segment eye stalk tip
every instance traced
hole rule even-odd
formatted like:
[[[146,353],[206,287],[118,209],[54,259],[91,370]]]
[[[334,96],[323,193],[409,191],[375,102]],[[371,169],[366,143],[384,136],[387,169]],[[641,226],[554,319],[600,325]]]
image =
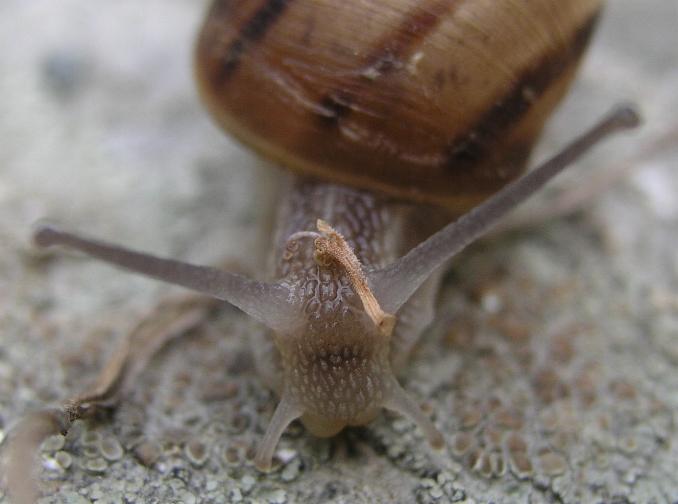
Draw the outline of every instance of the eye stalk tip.
[[[611,116],[615,119],[615,123],[618,127],[626,129],[632,129],[638,127],[643,123],[643,119],[637,105],[633,103],[622,103],[613,109]]]
[[[58,243],[61,232],[58,226],[51,222],[46,220],[40,220],[33,225],[31,236],[33,244],[41,248],[46,248]]]

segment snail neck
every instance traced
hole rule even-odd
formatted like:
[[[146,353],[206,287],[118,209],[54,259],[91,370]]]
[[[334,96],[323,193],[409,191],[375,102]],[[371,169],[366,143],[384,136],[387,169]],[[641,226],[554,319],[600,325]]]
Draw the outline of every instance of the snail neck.
[[[391,346],[378,331],[373,321],[367,317],[363,301],[346,269],[338,264],[320,265],[315,254],[314,240],[318,218],[326,221],[343,237],[365,273],[381,268],[400,257],[444,224],[446,217],[442,211],[435,208],[399,201],[389,197],[340,185],[305,179],[294,179],[278,214],[277,233],[274,239],[272,266],[272,276],[291,293],[288,298],[300,319],[293,333],[275,335],[277,352],[273,351],[272,341],[257,341],[257,353],[265,355],[261,362],[278,362],[277,370],[265,381],[274,386],[280,383],[282,363],[276,354],[291,354],[282,361],[288,363],[298,360],[293,354],[300,348],[320,354],[316,345],[327,347],[328,353],[349,351],[362,340],[364,346],[366,338],[386,351]],[[422,290],[425,298],[417,300],[417,310],[399,310],[394,333],[388,337],[396,350],[396,360],[401,364],[412,343],[402,342],[405,334],[419,333],[430,321],[435,292],[435,288]],[[375,350],[367,352],[379,362],[395,357]]]
[[[278,215],[277,232],[274,243],[273,275],[278,282],[288,289],[295,311],[301,315],[300,325],[307,326],[306,333],[324,333],[328,327],[351,326],[361,323],[367,312],[371,317],[372,311],[368,308],[371,292],[365,293],[356,280],[395,261],[443,225],[446,220],[442,211],[434,208],[400,201],[387,196],[335,184],[307,179],[295,179]],[[354,270],[336,260],[324,265],[319,262],[317,243],[319,218],[341,242],[346,253],[354,259]],[[366,279],[364,287],[369,290]]]
[[[434,207],[406,202],[381,194],[332,183],[305,178],[294,179],[278,214],[275,240],[273,274],[278,280],[318,270],[311,247],[300,247],[293,260],[289,260],[289,238],[296,233],[307,231],[316,231],[317,219],[325,221],[344,237],[363,266],[367,269],[381,268],[394,261],[443,226],[449,219],[442,210]]]

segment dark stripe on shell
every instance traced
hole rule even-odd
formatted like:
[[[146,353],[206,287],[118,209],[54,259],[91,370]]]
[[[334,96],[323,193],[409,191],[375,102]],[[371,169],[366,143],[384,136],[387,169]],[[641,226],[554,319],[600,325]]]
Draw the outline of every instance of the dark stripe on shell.
[[[464,1],[456,0],[438,0],[422,7],[418,7],[407,13],[404,19],[396,29],[389,33],[377,44],[367,59],[366,69],[363,71],[363,75],[370,75],[380,76],[392,70],[401,68],[405,66],[404,61],[412,52],[442,21],[452,10],[458,8]]]
[[[564,47],[560,46],[553,51],[547,53],[521,74],[515,84],[505,95],[494,101],[492,105],[469,130],[463,137],[452,140],[446,150],[446,166],[456,171],[463,171],[465,167],[476,164],[490,157],[492,152],[505,135],[507,130],[520,121],[530,108],[559,77],[576,62],[588,43],[601,11],[597,11],[574,32],[571,42]]]
[[[292,2],[292,0],[266,0],[263,4],[241,28],[238,35],[231,43],[226,51],[218,73],[215,77],[220,82],[228,80],[238,68],[244,54],[249,48],[262,40],[270,28],[279,20],[286,9]]]
[[[405,67],[406,59],[427,36],[433,30],[441,23],[445,16],[462,4],[464,0],[438,0],[427,5],[416,7],[406,14],[404,19],[398,26],[383,37],[365,59],[359,79],[363,81],[376,81],[382,76],[391,72]],[[339,120],[346,116],[350,111],[354,97],[347,91],[337,91],[325,95],[320,102],[321,117],[327,126],[335,126]],[[345,88],[354,87],[346,84]]]

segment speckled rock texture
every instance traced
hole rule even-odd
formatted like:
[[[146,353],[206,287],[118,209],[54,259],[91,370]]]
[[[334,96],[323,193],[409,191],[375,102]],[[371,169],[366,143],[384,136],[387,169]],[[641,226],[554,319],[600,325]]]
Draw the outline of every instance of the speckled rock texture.
[[[655,146],[656,140],[678,126],[678,4],[673,0],[611,0],[575,90],[550,125],[535,158],[544,158],[621,98],[639,102],[647,119],[643,130],[600,148],[560,183],[583,187],[598,170],[632,160],[633,174],[597,196],[592,204],[575,215],[483,240],[457,258],[441,292],[437,318],[401,379],[406,389],[420,399],[449,444],[441,454],[432,452],[409,420],[386,413],[366,428],[349,430],[330,440],[313,439],[295,422],[281,439],[273,473],[264,476],[253,469],[253,451],[271,416],[276,400],[256,376],[248,340],[260,328],[228,306],[156,356],[120,408],[87,423],[78,422],[66,437],[54,436],[44,444],[39,460],[44,503],[203,502],[284,502],[678,503],[678,205],[678,147]],[[227,256],[247,268],[262,263],[273,171],[220,134],[200,106],[191,81],[191,44],[206,3],[202,0],[60,0],[3,0],[0,11],[0,440],[25,413],[75,394],[91,382],[122,336],[162,298],[180,291],[67,254],[39,254],[27,242],[31,224],[43,216],[145,250],[202,263],[215,263]],[[544,196],[523,213],[549,202]]]

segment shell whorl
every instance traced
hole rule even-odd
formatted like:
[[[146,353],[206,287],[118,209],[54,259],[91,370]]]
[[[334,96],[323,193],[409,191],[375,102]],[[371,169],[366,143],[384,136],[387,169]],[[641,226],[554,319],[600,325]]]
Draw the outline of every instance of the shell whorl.
[[[493,0],[416,0],[345,2],[326,0],[268,0],[241,2],[216,0],[198,41],[196,71],[201,92],[217,121],[243,141],[293,171],[357,187],[367,188],[408,199],[429,202],[464,211],[522,173],[527,156],[546,118],[567,89],[597,19],[601,4],[599,0],[500,2]]]

